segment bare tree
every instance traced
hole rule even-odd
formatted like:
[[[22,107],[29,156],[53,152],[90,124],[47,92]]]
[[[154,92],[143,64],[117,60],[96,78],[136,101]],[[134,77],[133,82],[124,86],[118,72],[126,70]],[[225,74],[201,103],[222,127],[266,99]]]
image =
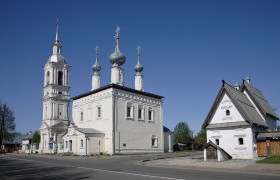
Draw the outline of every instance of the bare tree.
[[[1,102],[0,105],[0,150],[2,150],[4,142],[7,141],[12,141],[15,136],[15,126],[16,128],[15,121],[14,112],[10,109],[6,103],[2,104]]]

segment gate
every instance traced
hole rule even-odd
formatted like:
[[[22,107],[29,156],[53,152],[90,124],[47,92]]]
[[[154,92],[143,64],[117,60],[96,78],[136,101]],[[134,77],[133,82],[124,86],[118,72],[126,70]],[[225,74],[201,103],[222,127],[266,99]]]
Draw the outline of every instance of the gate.
[[[206,153],[206,159],[209,160],[217,160],[217,149],[215,147],[211,146],[209,146],[208,148],[207,146]]]

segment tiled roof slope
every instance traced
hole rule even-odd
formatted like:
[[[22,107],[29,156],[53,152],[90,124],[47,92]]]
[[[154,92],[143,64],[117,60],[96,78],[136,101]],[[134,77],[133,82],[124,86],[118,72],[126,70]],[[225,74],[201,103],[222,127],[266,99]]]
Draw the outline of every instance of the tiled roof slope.
[[[266,116],[270,116],[277,120],[278,119],[279,121],[279,118],[273,109],[269,104],[269,103],[260,91],[244,80],[243,83],[243,91],[246,90],[249,94],[251,98],[256,105],[260,110],[263,115]]]

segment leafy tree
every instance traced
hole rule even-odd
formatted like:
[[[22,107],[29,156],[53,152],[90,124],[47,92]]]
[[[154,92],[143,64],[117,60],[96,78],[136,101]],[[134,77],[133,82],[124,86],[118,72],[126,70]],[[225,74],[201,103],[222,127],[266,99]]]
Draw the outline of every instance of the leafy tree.
[[[199,133],[196,135],[194,139],[195,143],[195,149],[200,150],[207,142],[206,130],[205,129],[201,129]]]
[[[14,139],[15,135],[15,126],[16,128],[15,121],[14,112],[10,109],[6,103],[2,104],[1,102],[0,104],[0,150],[4,147],[2,146],[5,140],[6,141],[11,141]]]
[[[32,139],[32,144],[35,144],[36,146],[36,148],[38,148],[40,141],[40,134],[37,130],[36,132],[34,132]]]
[[[191,141],[192,135],[192,131],[190,130],[188,125],[187,122],[179,122],[174,129],[174,141],[178,143],[182,143],[187,144]]]

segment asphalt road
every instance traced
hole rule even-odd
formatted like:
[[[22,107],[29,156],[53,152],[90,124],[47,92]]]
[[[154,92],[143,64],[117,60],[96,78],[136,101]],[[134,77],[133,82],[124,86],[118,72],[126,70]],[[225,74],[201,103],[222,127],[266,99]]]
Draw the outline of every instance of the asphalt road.
[[[168,168],[160,167],[152,167],[142,165],[142,160],[158,158],[153,156],[141,157],[110,157],[106,158],[78,157],[65,157],[29,155],[17,155],[12,154],[8,155],[4,155],[0,156],[0,180],[17,179],[85,179],[106,180],[111,179],[118,180],[131,179],[135,180],[156,179],[177,180],[181,179],[190,180],[200,180],[205,179],[210,180],[219,179],[234,180],[251,179],[258,180],[262,179],[269,180],[275,179],[280,180],[279,176],[271,176],[256,174],[252,174],[232,172],[227,172],[216,170],[216,171],[204,169],[181,169],[169,167]]]

